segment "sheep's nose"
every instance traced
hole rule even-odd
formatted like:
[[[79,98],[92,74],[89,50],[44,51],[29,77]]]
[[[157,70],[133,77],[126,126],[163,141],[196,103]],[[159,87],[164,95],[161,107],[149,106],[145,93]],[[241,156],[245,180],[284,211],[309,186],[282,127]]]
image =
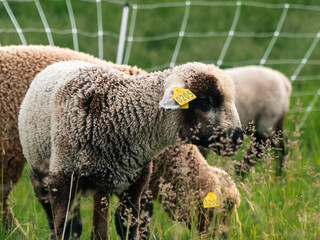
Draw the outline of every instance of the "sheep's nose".
[[[241,128],[238,127],[233,131],[232,136],[232,140],[235,145],[241,145],[243,141],[244,137],[243,132]]]

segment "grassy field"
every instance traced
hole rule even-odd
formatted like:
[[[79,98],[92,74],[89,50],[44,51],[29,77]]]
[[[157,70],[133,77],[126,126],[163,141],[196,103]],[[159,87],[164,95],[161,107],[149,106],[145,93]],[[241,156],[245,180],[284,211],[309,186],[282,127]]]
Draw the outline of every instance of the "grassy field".
[[[320,239],[320,101],[315,97],[320,85],[320,44],[315,43],[317,34],[320,30],[320,6],[318,0],[296,0],[280,1],[256,0],[255,3],[281,4],[268,6],[272,8],[243,4],[240,8],[240,15],[228,48],[222,63],[222,68],[251,64],[258,64],[273,38],[273,33],[277,27],[284,8],[282,4],[287,2],[291,4],[288,10],[279,35],[264,65],[280,70],[289,77],[293,75],[313,43],[315,47],[293,83],[293,92],[290,109],[285,122],[289,153],[283,174],[279,176],[275,175],[272,153],[255,166],[246,178],[240,179],[231,173],[241,193],[241,204],[233,218],[227,239]],[[174,7],[137,10],[132,46],[128,63],[149,70],[158,70],[169,66],[178,40],[182,22],[185,14],[185,5]],[[233,21],[236,9],[236,2],[231,1],[229,6],[207,6],[191,4],[189,15],[176,64],[184,63],[188,61],[202,61],[208,63],[217,63],[220,57]],[[40,205],[34,195],[26,165],[22,178],[16,186],[10,197],[10,203],[16,217],[30,239],[48,239],[49,233],[47,221]],[[99,29],[97,22],[97,6],[95,1],[71,1],[78,32],[79,49],[99,57],[99,47],[97,33]],[[12,11],[24,33],[27,44],[48,44],[48,39],[36,6],[33,2],[8,1]],[[61,0],[40,1],[50,28],[55,45],[74,48],[72,33],[63,33],[71,28],[66,2]],[[115,62],[122,9],[122,4],[101,1],[102,25],[105,32],[103,39],[103,58]],[[195,226],[190,229],[168,219],[161,206],[155,202],[155,211],[150,228],[156,239],[198,239],[198,233]],[[3,4],[0,3],[0,45],[22,44]],[[84,227],[82,239],[88,239],[91,225],[91,198],[82,198],[82,215]],[[231,161],[239,161],[246,146],[235,156],[223,159],[211,153],[207,157],[209,163],[227,169]],[[25,239],[15,227],[10,233],[0,232],[0,239]],[[116,239],[114,220],[110,217],[110,239]],[[134,4],[160,3],[160,1],[134,0],[129,3]],[[319,5],[308,9],[295,8],[294,4]],[[111,207],[110,215],[114,215],[115,207]],[[116,199],[112,199],[112,206],[116,206]],[[308,107],[313,107],[309,113],[305,112]],[[131,24],[131,7],[128,27]],[[161,1],[171,3],[176,1]],[[130,34],[129,27],[126,35]]]

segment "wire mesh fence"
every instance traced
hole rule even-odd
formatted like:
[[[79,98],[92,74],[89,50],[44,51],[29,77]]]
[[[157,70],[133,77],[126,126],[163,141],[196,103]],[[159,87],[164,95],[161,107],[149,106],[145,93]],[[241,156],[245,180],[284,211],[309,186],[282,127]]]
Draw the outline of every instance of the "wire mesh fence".
[[[115,61],[118,55],[117,63],[136,65],[149,71],[156,71],[190,61],[199,61],[207,63],[213,63],[223,68],[245,65],[265,65],[279,70],[288,76],[293,85],[293,93],[289,113],[303,112],[304,122],[312,111],[319,112],[320,52],[320,5],[315,1],[304,1],[304,4],[288,3],[269,3],[258,1],[182,1],[144,4],[145,1],[136,1],[130,2],[125,21],[123,19],[123,11],[126,1],[104,0],[83,0],[79,1],[63,0],[1,0],[0,11],[0,42],[2,46],[12,44],[47,44],[61,46],[83,51],[108,60]],[[301,109],[295,106],[296,99],[301,101]],[[122,40],[118,41],[122,24]]]

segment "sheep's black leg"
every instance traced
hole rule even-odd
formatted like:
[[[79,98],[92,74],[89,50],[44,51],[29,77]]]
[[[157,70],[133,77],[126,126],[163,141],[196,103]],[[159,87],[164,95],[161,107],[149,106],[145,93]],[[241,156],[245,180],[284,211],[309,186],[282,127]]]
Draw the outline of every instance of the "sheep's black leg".
[[[24,165],[24,160],[21,160],[18,156],[22,155],[21,150],[14,148],[14,146],[8,146],[15,142],[19,142],[19,138],[14,134],[14,139],[8,138],[7,141],[1,142],[5,145],[1,145],[0,162],[0,232],[10,230],[13,223],[16,223],[18,230],[23,232],[22,228],[14,217],[13,213],[9,206],[8,199],[11,191],[16,183],[17,183],[21,176]],[[7,138],[7,132],[5,135],[1,135],[1,139]]]
[[[284,165],[284,158],[286,154],[285,149],[284,138],[283,133],[281,130],[274,135],[272,140],[271,143],[273,150],[274,148],[275,153],[275,157],[278,163],[276,171],[276,172],[279,177],[282,173],[282,169]]]
[[[67,212],[69,209],[68,217],[73,215],[70,211],[74,198],[75,194],[75,190],[74,181],[72,183],[73,186],[70,192],[71,182],[72,181],[70,176],[66,177],[61,175],[55,175],[50,177],[49,182],[49,192],[50,200],[52,207],[53,211],[54,227],[54,239],[70,239],[71,232],[70,231],[71,225],[69,219],[64,230],[65,221],[67,214]],[[69,200],[70,200],[70,204],[68,209]]]
[[[32,182],[35,194],[43,208],[46,214],[49,225],[51,237],[51,239],[54,239],[54,228],[52,210],[49,198],[49,194],[47,190],[47,184],[45,183],[45,179],[43,174],[37,174],[31,171],[30,175],[31,181]]]
[[[109,198],[109,194],[98,194],[100,193],[93,195],[93,217],[91,233],[91,239],[104,240],[108,239],[108,218]]]
[[[281,175],[283,166],[284,166],[284,158],[287,153],[286,150],[285,145],[285,141],[283,133],[283,129],[284,119],[285,113],[284,116],[279,119],[275,127],[275,133],[272,140],[272,147],[276,149],[275,150],[276,157],[279,162],[277,173],[279,175]]]
[[[118,208],[117,208],[115,216],[116,218],[116,227],[118,235],[121,239],[137,239],[139,233],[138,233],[140,218],[139,213],[140,215],[140,210],[141,196],[150,178],[152,170],[152,163],[148,163],[143,169],[139,177],[136,182],[125,191],[121,194]],[[142,235],[140,239],[144,239]]]
[[[68,221],[66,229],[71,229],[71,235],[70,235],[72,239],[80,239],[80,238],[82,231],[82,224],[80,208],[80,199],[76,198],[73,205],[70,204],[71,209],[70,210],[68,217]],[[80,196],[79,192],[78,191],[77,193],[79,181],[74,181],[75,186],[74,184],[73,187],[76,195],[78,192],[78,196]],[[71,182],[71,177],[70,180]]]
[[[252,145],[253,146],[251,149],[252,154],[255,154],[255,156],[257,160],[261,158],[262,158],[264,150],[268,146],[268,142],[267,141],[268,137],[262,133],[257,132],[256,131],[254,135],[255,139],[255,140]],[[254,165],[257,161],[249,161],[250,167]]]
[[[72,239],[80,239],[80,238],[82,231],[82,223],[80,209],[80,203],[78,203],[73,207],[73,211],[69,214],[71,214],[71,218],[68,222],[69,225],[68,228],[71,228],[71,235]]]
[[[0,224],[1,222],[0,229],[1,231],[8,230],[11,226],[13,217],[9,209],[8,201],[8,197],[12,188],[12,185],[9,183],[0,183],[0,195],[1,193],[0,199],[1,203],[0,208]],[[0,180],[2,180],[1,177]]]

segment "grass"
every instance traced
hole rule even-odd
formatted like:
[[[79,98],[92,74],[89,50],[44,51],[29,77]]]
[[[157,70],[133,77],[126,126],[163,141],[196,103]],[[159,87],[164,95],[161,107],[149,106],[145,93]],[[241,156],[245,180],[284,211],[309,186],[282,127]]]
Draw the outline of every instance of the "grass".
[[[310,136],[305,132],[293,132],[289,134],[291,145],[284,173],[279,177],[274,172],[274,162],[269,161],[267,156],[264,162],[259,162],[245,179],[238,179],[233,175],[241,194],[241,204],[237,211],[237,214],[233,214],[230,230],[227,239],[318,239],[320,235],[319,217],[320,217],[319,200],[320,181],[319,174],[320,170],[319,145],[319,140],[316,134]],[[27,232],[29,239],[47,239],[49,232],[47,222],[43,210],[34,195],[28,173],[28,166],[26,166],[21,179],[12,192],[10,199],[10,204],[23,229]],[[198,233],[195,225],[190,229],[170,220],[159,203],[155,203],[155,211],[150,228],[152,233],[159,239],[198,239]],[[82,198],[82,217],[84,229],[82,239],[87,239],[90,235],[92,207],[90,198]],[[224,167],[230,158],[222,160],[213,154],[209,154],[207,157],[211,164],[218,165]],[[0,233],[0,239],[20,239],[24,237],[16,230],[9,234]],[[114,219],[109,217],[110,239],[116,239]],[[114,215],[117,199],[112,198],[110,215]],[[311,146],[303,143],[310,140],[314,143]],[[236,156],[231,159],[241,158],[241,151]],[[313,125],[311,117],[307,124]]]
[[[319,64],[312,64],[312,61],[318,61],[320,56],[320,45],[318,44],[298,76],[307,76],[308,81],[296,80],[293,84],[293,93],[312,92],[311,96],[292,96],[290,110],[285,123],[285,128],[290,141],[289,156],[284,172],[279,178],[274,172],[274,162],[265,161],[258,164],[245,179],[238,179],[233,176],[241,193],[241,204],[235,215],[233,213],[231,227],[227,239],[320,239],[320,233],[320,133],[320,111],[311,111],[301,129],[297,128],[316,92],[320,88],[315,76],[319,74]],[[48,225],[44,213],[33,192],[26,165],[21,179],[14,189],[10,197],[10,204],[15,216],[30,239],[47,239],[49,235]],[[151,10],[138,10],[134,35],[135,38],[156,36],[179,32],[185,9],[184,7],[162,8]],[[294,72],[314,39],[314,35],[299,39],[278,37],[265,65],[281,71],[290,77]],[[203,32],[229,32],[236,7],[213,7],[191,6],[186,33]],[[178,37],[163,40],[140,42],[133,42],[129,63],[147,69],[160,68],[170,62]],[[184,37],[176,63],[191,61],[217,62],[228,35],[214,37]],[[244,38],[236,35],[231,40],[222,68],[241,65],[251,62],[258,64],[272,38],[248,37]],[[283,9],[274,9],[249,6],[242,6],[236,32],[272,33],[278,24]],[[155,203],[155,212],[152,220],[151,231],[158,239],[198,239],[198,234],[194,225],[190,230],[173,221],[164,213],[160,204]],[[109,33],[103,39],[103,55],[105,59],[115,61],[122,6],[117,4],[102,2],[103,29]],[[296,33],[316,33],[320,30],[319,11],[310,11],[289,8],[281,32]],[[73,1],[72,4],[78,29],[90,33],[98,32],[97,24],[96,7],[95,2]],[[63,30],[71,28],[65,1],[53,1],[40,1],[50,27],[54,29]],[[25,3],[9,1],[10,7],[22,28],[44,28],[40,17],[30,18],[27,13],[38,13],[35,4],[31,2]],[[90,234],[91,220],[91,197],[82,199],[82,216],[84,228],[82,239],[88,239]],[[78,34],[80,50],[98,56],[98,38]],[[45,32],[24,32],[28,44],[49,44]],[[72,34],[52,33],[55,45],[73,48]],[[18,34],[0,30],[0,45],[21,44]],[[207,160],[212,164],[225,168],[228,162],[234,160],[240,161],[241,150],[232,158],[222,159],[210,153]],[[0,29],[15,29],[4,7],[0,3]],[[297,0],[279,1],[258,0],[254,2],[305,4],[315,5],[319,4],[317,0]],[[0,239],[25,239],[16,229],[9,233],[0,232]],[[116,239],[114,220],[110,217],[110,239]],[[110,209],[110,215],[114,214],[117,199],[113,197]],[[151,2],[144,0],[130,1],[139,4]],[[319,100],[315,104],[315,109],[320,107]],[[279,64],[275,64],[273,60],[280,60]],[[297,60],[288,63],[288,59]]]

